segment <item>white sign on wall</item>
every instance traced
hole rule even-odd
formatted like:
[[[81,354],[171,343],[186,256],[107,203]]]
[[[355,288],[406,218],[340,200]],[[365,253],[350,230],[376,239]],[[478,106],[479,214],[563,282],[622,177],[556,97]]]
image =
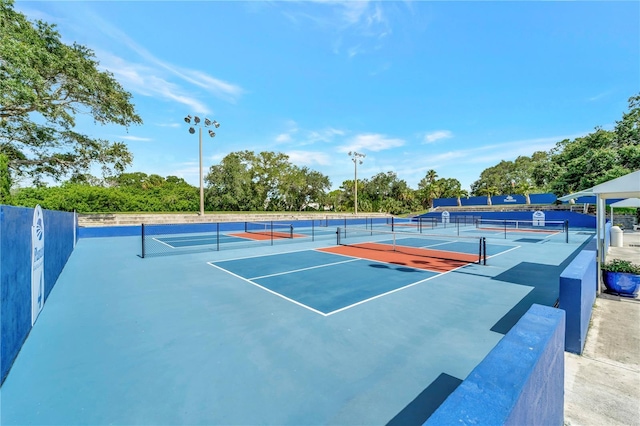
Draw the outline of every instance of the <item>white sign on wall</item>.
[[[533,214],[532,218],[533,222],[533,226],[545,226],[545,213],[541,211],[535,211]]]
[[[446,224],[449,223],[450,219],[450,213],[447,211],[443,211],[442,214],[442,223]]]
[[[32,245],[31,268],[32,272],[31,277],[32,314],[31,318],[33,326],[44,304],[44,223],[42,210],[39,204],[34,210],[33,221],[31,235]]]

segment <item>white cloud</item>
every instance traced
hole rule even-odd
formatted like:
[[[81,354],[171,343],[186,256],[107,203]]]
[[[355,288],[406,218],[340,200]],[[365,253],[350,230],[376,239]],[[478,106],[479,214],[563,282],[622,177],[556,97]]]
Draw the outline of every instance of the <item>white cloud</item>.
[[[442,139],[446,139],[451,138],[453,137],[453,133],[451,131],[447,130],[440,130],[429,133],[427,133],[424,138],[424,143],[432,143]]]
[[[150,141],[154,140],[151,138],[143,137],[131,136],[127,135],[128,136],[119,136],[120,140],[121,139],[132,141]]]
[[[384,135],[378,134],[359,134],[352,138],[347,145],[339,149],[339,152],[360,151],[371,151],[375,152],[398,147],[403,146],[405,142],[404,140],[396,138],[389,138]]]
[[[606,97],[612,93],[612,92],[613,91],[609,90],[598,94],[594,96],[589,97],[588,100],[589,101],[591,102],[599,100]]]
[[[293,141],[291,135],[287,133],[284,133],[277,136],[276,135],[275,141],[278,143],[285,143]]]
[[[311,0],[313,1],[287,2],[281,2],[285,5],[282,12],[294,25],[299,26],[310,22],[316,27],[328,32],[335,38],[332,44],[332,49],[335,54],[345,53],[350,58],[380,48],[379,44],[372,46],[369,40],[374,40],[378,42],[392,33],[391,27],[385,13],[384,1],[352,0]],[[313,9],[317,4],[330,13],[318,13],[317,8]],[[345,51],[341,50],[342,46],[348,46]]]
[[[308,130],[300,129],[295,121],[291,120],[287,122],[287,127],[290,127],[285,132],[278,134],[275,138],[275,143],[295,143],[299,146],[311,145],[320,142],[327,143],[333,141],[336,136],[342,136],[346,132],[331,127],[319,130]]]
[[[326,166],[331,164],[331,157],[327,153],[318,151],[289,151],[285,154],[289,156],[290,162],[297,165],[308,166],[315,164]]]
[[[310,131],[305,135],[303,145],[312,144],[319,142],[330,142],[337,136],[341,136],[345,134],[345,132],[341,130],[332,128],[329,128],[318,131]]]
[[[114,73],[120,79],[126,80],[129,84],[126,88],[151,96],[159,94],[166,99],[171,99],[189,106],[196,112],[203,113],[209,112],[202,102],[188,95],[185,90],[177,84],[168,81],[169,77],[178,77],[182,82],[191,84],[219,98],[233,103],[246,92],[243,88],[235,84],[219,79],[201,71],[179,67],[160,59],[133,40],[125,33],[93,12],[88,12],[86,19],[93,29],[110,38],[112,44],[121,44],[136,53],[145,63],[130,63],[121,58],[106,52],[96,52],[96,56],[100,59],[101,66]]]

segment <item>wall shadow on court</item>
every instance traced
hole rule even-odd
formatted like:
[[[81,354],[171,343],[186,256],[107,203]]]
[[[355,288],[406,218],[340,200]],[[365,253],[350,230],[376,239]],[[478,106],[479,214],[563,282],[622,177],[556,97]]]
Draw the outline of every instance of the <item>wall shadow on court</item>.
[[[410,403],[392,419],[387,424],[387,426],[398,426],[421,425],[431,416],[444,401],[462,382],[462,380],[444,373],[442,373]]]
[[[496,323],[490,330],[504,335],[512,328],[534,303],[552,307],[557,305],[559,294],[559,277],[562,272],[583,249],[591,242],[589,240],[582,244],[566,259],[559,266],[528,262],[522,262],[506,271],[491,279],[495,280],[534,287],[528,294]]]

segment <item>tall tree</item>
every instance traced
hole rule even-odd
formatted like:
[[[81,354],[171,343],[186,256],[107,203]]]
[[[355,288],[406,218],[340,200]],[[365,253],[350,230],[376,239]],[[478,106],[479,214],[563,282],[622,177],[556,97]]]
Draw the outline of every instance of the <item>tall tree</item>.
[[[11,184],[11,180],[8,168],[8,157],[4,154],[0,152],[0,204],[9,204]]]
[[[262,210],[264,206],[264,199],[259,196],[254,189],[254,181],[251,169],[255,155],[248,151],[230,153],[224,157],[220,164],[212,166],[205,179],[208,185],[206,193],[206,201],[212,210],[233,211],[247,211]]]
[[[437,172],[431,168],[426,174],[424,178],[418,183],[418,191],[425,207],[433,208],[433,201],[437,196],[439,190],[437,186]]]
[[[8,157],[11,172],[21,176],[30,176],[37,183],[47,176],[59,181],[66,175],[83,174],[94,164],[100,164],[105,175],[122,172],[133,160],[125,144],[92,137],[75,131],[75,117],[79,114],[89,114],[97,124],[138,125],[143,121],[135,112],[130,96],[108,71],[100,71],[93,52],[86,47],[75,43],[71,45],[64,44],[54,26],[41,21],[30,22],[24,15],[14,11],[14,0],[0,0],[0,151]]]

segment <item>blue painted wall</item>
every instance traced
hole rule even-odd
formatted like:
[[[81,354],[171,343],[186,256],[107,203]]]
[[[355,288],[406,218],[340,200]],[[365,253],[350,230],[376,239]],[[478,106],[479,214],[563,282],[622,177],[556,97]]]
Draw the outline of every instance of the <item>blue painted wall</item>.
[[[31,231],[34,209],[4,206],[0,207],[0,325],[2,337],[0,347],[0,383],[4,380],[14,360],[31,329]],[[45,289],[45,302],[57,279],[73,250],[74,244],[73,230],[74,226],[74,213],[43,210],[43,216],[45,231],[45,261],[44,265]]]
[[[515,194],[511,195],[500,195],[491,197],[492,205],[512,205],[516,204],[521,205],[526,204],[526,198],[524,195]]]
[[[515,194],[503,195],[492,196],[491,199],[493,205],[504,205],[515,204],[519,205],[526,204],[526,199],[525,195]],[[547,193],[543,194],[530,194],[530,198],[531,204],[552,204],[556,202],[557,198],[554,194]],[[461,206],[483,206],[488,204],[486,196],[475,196],[473,197],[461,197]],[[458,206],[457,198],[438,198],[433,201],[434,207]]]
[[[596,220],[595,216],[574,212],[549,210],[551,211],[544,211],[545,215],[545,220],[549,220],[553,221],[560,220],[560,221],[569,220],[569,224],[570,228],[596,228]],[[519,211],[515,212],[490,212],[480,211],[478,212],[450,212],[450,218],[457,216],[478,216],[484,219],[496,219],[532,220],[532,216],[533,212],[528,211],[524,212]],[[421,215],[420,217],[434,217],[441,221],[441,212],[433,212]]]
[[[462,198],[461,201],[462,206],[484,205],[488,205],[486,196],[474,196],[476,197]],[[434,207],[435,205],[435,200],[434,202]]]
[[[565,311],[534,304],[488,355],[469,375],[462,383],[428,419],[425,425],[473,424],[484,425],[562,425],[564,417],[564,349]]]
[[[458,206],[458,203],[457,198],[440,198],[438,199],[434,199],[433,202],[433,206],[435,207],[454,206]],[[485,199],[485,204],[486,202],[486,197],[482,197]],[[461,199],[461,203],[463,201],[462,197]],[[465,204],[460,203],[463,205]]]
[[[597,282],[597,275],[596,252],[589,250],[582,250],[573,260],[561,274],[559,286],[559,308],[566,312],[565,350],[580,355],[583,351],[592,311],[596,296]]]

